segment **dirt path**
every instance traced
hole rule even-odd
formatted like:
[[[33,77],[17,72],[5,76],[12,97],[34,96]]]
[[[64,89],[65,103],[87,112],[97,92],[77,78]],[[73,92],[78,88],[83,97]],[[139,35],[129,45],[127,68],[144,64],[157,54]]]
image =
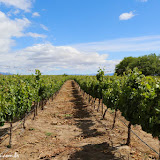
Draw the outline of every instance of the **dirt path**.
[[[13,136],[13,144],[12,149],[9,149],[7,155],[14,155],[15,151],[19,155],[18,159],[23,160],[32,160],[43,159],[47,160],[51,159],[58,160],[99,160],[134,159],[147,159],[148,155],[153,158],[153,153],[143,145],[132,143],[131,145],[133,147],[123,146],[127,137],[126,129],[124,129],[123,125],[118,122],[114,130],[110,129],[112,125],[113,121],[113,117],[111,115],[107,115],[107,120],[100,120],[100,113],[95,112],[91,106],[87,104],[81,93],[79,93],[75,81],[67,81],[63,86],[56,98],[48,104],[46,105],[44,110],[39,110],[38,115],[33,121],[31,116],[26,122],[26,130],[17,129]],[[6,144],[1,144],[0,152],[6,149],[7,141]],[[138,145],[140,149],[135,148]],[[146,154],[146,150],[148,154]]]

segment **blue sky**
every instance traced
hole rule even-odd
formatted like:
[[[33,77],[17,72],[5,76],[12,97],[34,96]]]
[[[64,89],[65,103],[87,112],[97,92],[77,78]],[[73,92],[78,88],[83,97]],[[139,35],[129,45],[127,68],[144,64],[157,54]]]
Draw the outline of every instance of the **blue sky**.
[[[115,65],[119,63],[124,57],[131,56],[139,56],[152,53],[160,54],[160,19],[159,21],[160,13],[160,0],[154,0],[81,0],[23,0],[0,0],[0,66],[0,71],[23,74],[33,74],[35,69],[40,69],[43,74],[61,74],[65,73],[70,74],[87,74],[96,73],[99,67],[105,67],[107,73],[114,72]]]

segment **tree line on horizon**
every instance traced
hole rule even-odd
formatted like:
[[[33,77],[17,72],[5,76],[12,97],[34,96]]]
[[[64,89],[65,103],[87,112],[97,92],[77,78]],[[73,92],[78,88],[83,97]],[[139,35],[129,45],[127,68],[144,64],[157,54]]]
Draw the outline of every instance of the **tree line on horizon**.
[[[123,73],[128,71],[129,69],[133,70],[136,66],[142,73],[143,74],[147,76],[151,75],[152,76],[160,76],[160,55],[157,56],[154,52],[154,54],[152,54],[136,57],[125,57],[117,66],[116,64],[115,73],[117,73],[117,75],[123,75]]]

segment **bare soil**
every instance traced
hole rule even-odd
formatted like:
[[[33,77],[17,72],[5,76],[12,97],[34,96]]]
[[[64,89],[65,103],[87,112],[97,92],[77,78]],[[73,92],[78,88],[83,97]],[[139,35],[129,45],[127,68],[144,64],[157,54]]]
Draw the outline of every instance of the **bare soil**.
[[[110,110],[113,114],[106,112],[105,120],[101,120],[102,116],[101,111],[97,112],[98,101],[96,101],[96,110],[91,103],[88,103],[87,96],[83,96],[83,93],[79,91],[78,86],[73,80],[68,80],[62,87],[58,95],[54,99],[49,101],[43,110],[38,109],[38,115],[33,121],[33,115],[29,116],[26,121],[26,128],[25,130],[20,127],[13,132],[12,141],[12,149],[7,149],[9,138],[6,139],[0,146],[0,153],[6,151],[5,155],[13,155],[14,157],[15,151],[19,157],[17,159],[24,160],[35,160],[39,159],[52,160],[50,159],[59,160],[116,160],[120,159],[139,160],[158,159],[157,153],[155,153],[144,144],[135,136],[131,133],[131,145],[126,147],[127,135],[127,128],[122,122],[117,119],[115,125],[114,129],[112,129],[114,114],[114,112]],[[145,133],[147,132],[142,131],[140,126],[132,126],[133,131],[148,144],[152,147],[158,152],[159,142],[158,140],[153,138],[150,134]],[[4,133],[6,129],[7,125],[4,126],[6,127],[0,128],[0,134]],[[128,122],[122,117],[119,111],[117,117],[120,118],[128,124]],[[15,157],[7,158],[2,158],[3,153],[0,158],[1,159],[16,159]]]

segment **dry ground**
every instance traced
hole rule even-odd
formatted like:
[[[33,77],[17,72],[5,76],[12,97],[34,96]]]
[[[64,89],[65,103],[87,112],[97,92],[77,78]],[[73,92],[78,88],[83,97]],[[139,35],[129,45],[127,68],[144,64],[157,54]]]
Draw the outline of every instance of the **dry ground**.
[[[48,160],[52,159],[57,160],[106,160],[131,159],[135,160],[152,159],[158,159],[156,154],[153,152],[137,138],[131,134],[132,138],[130,147],[125,145],[127,137],[127,127],[123,125],[123,123],[116,119],[115,129],[112,129],[113,119],[114,114],[106,113],[105,120],[101,120],[101,113],[96,111],[91,104],[88,104],[88,102],[81,92],[79,92],[77,84],[73,81],[69,80],[62,87],[59,93],[54,100],[49,102],[45,107],[43,111],[39,109],[38,112],[38,116],[32,121],[33,114],[28,118],[26,122],[26,130],[19,128],[14,132],[12,142],[12,148],[7,150],[6,155],[14,155],[16,151],[20,160],[32,160],[43,159]],[[152,147],[158,151],[158,139],[153,139],[151,135],[146,133],[142,131],[140,126],[132,126],[133,130],[146,142]],[[0,153],[6,150],[9,139],[6,139],[0,146]],[[120,115],[120,111],[117,116],[123,119],[127,124],[128,122]],[[3,158],[6,159],[16,159],[12,157],[13,158]],[[2,128],[1,132],[5,130]]]

